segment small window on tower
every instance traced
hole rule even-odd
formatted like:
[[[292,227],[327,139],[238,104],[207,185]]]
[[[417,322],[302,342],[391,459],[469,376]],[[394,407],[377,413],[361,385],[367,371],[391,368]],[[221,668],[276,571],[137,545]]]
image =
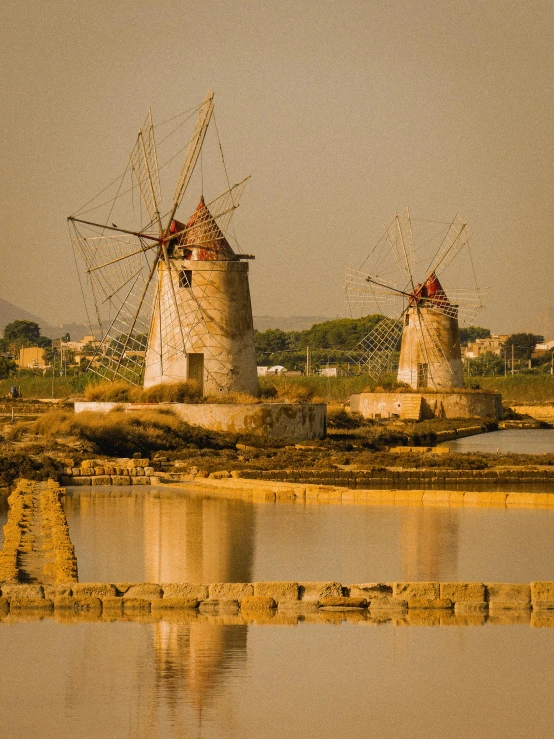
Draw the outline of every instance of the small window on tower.
[[[179,288],[192,288],[192,270],[181,270],[179,273]]]
[[[406,313],[405,318],[405,325],[408,326],[409,324],[409,315],[410,314]]]

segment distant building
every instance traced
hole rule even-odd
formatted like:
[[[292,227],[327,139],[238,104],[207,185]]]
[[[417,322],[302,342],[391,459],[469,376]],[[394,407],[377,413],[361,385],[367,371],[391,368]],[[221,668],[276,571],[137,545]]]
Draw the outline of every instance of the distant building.
[[[490,353],[500,356],[503,348],[510,335],[498,335],[492,334],[490,337],[477,339],[473,342],[469,342],[463,353],[464,359],[473,359],[485,354]]]
[[[327,367],[323,367],[320,371],[320,375],[328,377],[337,377],[338,373],[337,367],[335,366],[325,366]]]
[[[48,366],[45,359],[45,350],[37,346],[33,346],[19,349],[19,355],[17,361],[18,368],[44,369]]]
[[[272,367],[262,366],[257,366],[257,376],[275,375],[287,373],[287,369],[283,366],[277,365]]]

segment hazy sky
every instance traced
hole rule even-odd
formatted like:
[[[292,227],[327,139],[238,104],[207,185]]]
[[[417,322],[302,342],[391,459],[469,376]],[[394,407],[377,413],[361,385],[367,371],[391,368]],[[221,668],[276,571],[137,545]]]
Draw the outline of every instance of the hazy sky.
[[[217,1],[4,0],[0,51],[2,144],[1,202],[1,297],[55,323],[85,319],[65,219],[124,169],[137,131],[150,105],[159,121],[199,103],[209,87],[215,89],[217,121],[232,179],[253,175],[234,223],[243,251],[255,253],[251,279],[254,314],[344,316],[344,267],[358,265],[382,231],[382,224],[407,205],[421,217],[446,221],[459,211],[471,224],[473,253],[481,284],[490,288],[486,308],[477,321],[500,332],[532,327],[533,317],[554,304],[554,2],[550,0],[449,0]]]

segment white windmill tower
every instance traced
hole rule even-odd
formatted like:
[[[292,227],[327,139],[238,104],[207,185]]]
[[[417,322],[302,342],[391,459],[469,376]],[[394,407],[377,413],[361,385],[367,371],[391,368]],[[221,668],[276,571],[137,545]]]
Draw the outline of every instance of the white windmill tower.
[[[361,308],[366,312],[377,311],[384,317],[350,354],[350,358],[377,380],[385,373],[393,371],[394,357],[398,357],[397,380],[417,389],[448,390],[463,387],[463,377],[460,346],[459,319],[472,320],[482,305],[470,251],[467,224],[458,214],[450,223],[412,219],[407,207],[385,227],[385,234],[369,254],[367,272],[348,269],[346,283],[347,299],[350,309]],[[425,224],[420,239],[414,239],[414,224]],[[471,286],[460,288],[460,281],[467,280]]]
[[[191,112],[198,112],[197,120],[176,185],[170,207],[165,214],[161,212],[162,192],[159,173],[176,158],[174,154],[159,168],[154,126],[150,111],[132,150],[126,172],[111,185],[118,187],[115,196],[76,214],[68,219],[73,232],[73,243],[85,261],[87,281],[92,291],[95,312],[102,331],[102,339],[89,369],[107,380],[124,379],[134,384],[148,386],[192,379],[199,383],[205,395],[235,391],[257,394],[258,388],[251,303],[248,281],[248,264],[243,261],[254,257],[234,252],[225,234],[248,178],[230,187],[218,133],[218,142],[228,187],[222,195],[205,204],[203,193],[195,211],[184,224],[176,216],[202,151],[205,138],[214,110],[213,93],[209,91],[202,104]],[[137,218],[137,206],[131,214],[124,196],[132,193],[137,186],[146,212],[140,211],[140,224],[135,228],[120,229],[113,221],[116,207],[124,210],[122,217],[128,221]],[[109,206],[102,223],[84,220],[82,214]],[[192,115],[184,116],[163,139],[162,144],[172,137]],[[127,174],[131,176],[131,186],[125,190],[124,181]],[[110,313],[106,331],[105,311]],[[202,166],[202,193],[204,175]]]

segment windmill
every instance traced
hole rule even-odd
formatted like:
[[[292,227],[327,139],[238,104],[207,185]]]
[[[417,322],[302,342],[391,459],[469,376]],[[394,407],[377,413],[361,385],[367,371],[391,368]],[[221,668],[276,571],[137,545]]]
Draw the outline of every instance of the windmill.
[[[256,394],[258,390],[251,303],[248,282],[248,264],[243,261],[254,257],[234,252],[225,234],[249,177],[230,187],[217,127],[216,131],[227,187],[222,194],[206,203],[204,199],[203,147],[210,122],[214,116],[214,95],[210,90],[200,106],[170,119],[165,125],[175,123],[173,130],[161,140],[165,144],[197,112],[197,119],[168,209],[163,213],[160,175],[179,153],[173,154],[159,167],[156,132],[150,111],[136,138],[125,173],[84,207],[68,219],[76,252],[84,259],[86,279],[102,338],[88,369],[109,381],[123,379],[133,384],[148,386],[192,379],[200,384],[205,394],[224,393],[235,390]],[[190,217],[183,223],[176,217],[200,157],[202,182],[200,202]],[[84,213],[103,210],[102,222],[83,219]],[[138,226],[122,228],[117,224],[138,220]],[[104,199],[110,187],[116,188],[115,196]],[[126,176],[132,180],[125,190]]]
[[[393,371],[394,359],[398,357],[397,379],[415,389],[446,390],[463,386],[459,325],[459,320],[471,321],[482,306],[469,246],[470,236],[466,223],[458,214],[448,223],[413,219],[407,207],[386,225],[383,235],[366,260],[367,271],[348,269],[346,279],[347,302],[350,309],[360,308],[367,312],[376,310],[383,315],[373,330],[363,338],[348,357],[378,381],[385,373]],[[464,287],[459,286],[459,280],[469,283]],[[417,225],[419,239],[413,235]]]

